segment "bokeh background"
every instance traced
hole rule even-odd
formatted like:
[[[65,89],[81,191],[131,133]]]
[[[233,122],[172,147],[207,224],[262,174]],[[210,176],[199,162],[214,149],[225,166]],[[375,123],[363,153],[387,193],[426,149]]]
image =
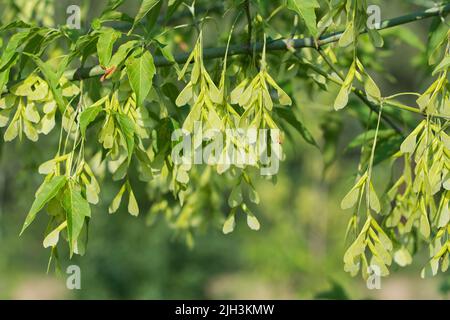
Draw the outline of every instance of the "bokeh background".
[[[360,152],[346,147],[352,139],[364,130],[357,117],[337,115],[331,111],[337,88],[330,87],[329,93],[322,93],[299,82],[296,86],[297,113],[322,145],[324,140],[323,126],[329,124],[327,134],[337,142],[325,154],[304,142],[299,134],[293,131],[285,144],[286,156],[276,184],[261,179],[255,180],[262,202],[254,210],[262,225],[260,232],[251,231],[246,225],[245,219],[238,219],[236,230],[230,235],[224,236],[219,225],[197,233],[194,247],[190,248],[173,236],[173,231],[162,221],[151,226],[146,225],[145,213],[135,219],[123,211],[109,216],[107,207],[114,195],[115,185],[110,181],[103,181],[102,202],[93,208],[89,247],[84,257],[76,257],[71,261],[65,258],[61,261],[63,271],[70,264],[80,265],[82,275],[82,289],[71,291],[65,287],[66,275],[46,274],[49,252],[42,248],[42,231],[46,227],[42,218],[20,238],[18,234],[34,194],[42,179],[36,168],[49,157],[57,144],[57,136],[42,137],[37,145],[26,141],[6,144],[0,138],[0,299],[94,299],[308,299],[313,298],[364,299],[442,299],[449,298],[450,278],[448,274],[425,280],[420,279],[420,270],[426,259],[426,249],[408,268],[393,267],[391,276],[382,280],[382,290],[367,290],[364,279],[351,277],[343,271],[342,259],[346,245],[344,240],[347,222],[351,213],[342,211],[339,207],[340,201],[352,184]],[[430,20],[402,27],[403,33],[385,32],[386,37],[390,37],[389,50],[374,52],[374,60],[383,65],[388,72],[380,72],[376,77],[386,95],[401,91],[421,91],[429,82],[425,70],[419,64],[426,43]],[[3,22],[14,17],[48,20],[47,23],[63,23],[68,4],[79,4],[83,9],[84,24],[100,12],[106,1],[56,1],[52,12],[46,12],[39,17],[32,15],[32,8],[47,1],[21,1],[25,4],[13,10],[10,5],[13,1],[0,0],[0,16]],[[383,20],[432,5],[432,1],[376,1],[381,5]],[[377,186],[381,188],[387,179],[388,165],[382,163],[375,171]],[[220,23],[211,23],[207,33],[211,44],[215,42]],[[128,0],[124,10],[131,14],[136,12],[139,2]],[[352,100],[353,109],[363,108],[357,100]],[[211,16],[219,22],[222,17],[212,11]],[[139,202],[148,201],[142,191]]]

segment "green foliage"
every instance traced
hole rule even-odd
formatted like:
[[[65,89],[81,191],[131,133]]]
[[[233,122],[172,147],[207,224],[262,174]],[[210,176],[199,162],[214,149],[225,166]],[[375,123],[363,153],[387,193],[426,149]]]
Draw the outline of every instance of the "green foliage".
[[[262,202],[253,184],[257,171],[266,165],[257,152],[237,139],[227,139],[217,157],[228,160],[235,148],[243,148],[252,161],[248,163],[223,162],[212,165],[212,155],[201,165],[175,162],[173,154],[177,144],[172,137],[181,129],[194,136],[193,154],[213,138],[211,130],[223,135],[230,129],[254,129],[263,149],[278,160],[284,159],[282,133],[272,145],[262,129],[276,130],[290,125],[310,144],[323,150],[326,169],[336,160],[343,115],[355,113],[352,93],[368,108],[369,113],[355,112],[367,129],[350,143],[349,149],[361,148],[361,157],[355,184],[341,202],[341,208],[354,210],[347,231],[352,242],[344,257],[345,270],[354,275],[360,272],[367,278],[369,267],[378,266],[385,277],[393,261],[402,267],[410,264],[420,247],[429,246],[430,259],[421,276],[435,275],[439,269],[446,271],[449,265],[450,138],[446,133],[450,111],[448,73],[450,65],[450,47],[448,25],[444,20],[450,9],[445,3],[434,14],[439,16],[432,24],[426,50],[428,74],[436,79],[423,93],[400,93],[386,97],[370,73],[384,69],[375,59],[387,40],[375,29],[365,30],[368,17],[366,1],[338,0],[247,1],[247,28],[243,34],[234,34],[234,26],[241,18],[242,2],[229,0],[223,21],[229,31],[227,47],[203,49],[209,17],[199,17],[195,6],[181,6],[181,1],[142,0],[134,19],[119,10],[125,1],[112,0],[86,30],[72,30],[64,26],[56,27],[30,19],[9,21],[0,26],[1,45],[0,72],[0,127],[5,127],[4,140],[9,142],[24,136],[35,143],[41,134],[47,135],[60,128],[57,152],[37,170],[46,177],[37,193],[22,230],[27,229],[41,211],[47,211],[49,221],[43,245],[52,248],[52,257],[56,258],[60,237],[68,242],[70,256],[85,253],[92,206],[100,201],[102,181],[110,177],[120,189],[109,206],[109,213],[115,213],[126,200],[129,214],[137,217],[145,207],[136,198],[135,191],[144,183],[152,206],[145,218],[152,221],[161,215],[192,246],[195,230],[212,223],[226,234],[233,232],[239,212],[244,214],[250,230],[259,230],[261,226],[251,207]],[[320,142],[296,113],[307,108],[300,99],[305,92],[297,92],[298,82],[310,86],[311,95],[319,91],[333,92],[336,115],[326,117],[321,123],[323,138]],[[373,178],[374,167],[386,159],[391,159],[393,178],[386,194],[377,191]],[[181,10],[188,10],[194,24],[173,26],[168,22]],[[403,137],[402,116],[407,112],[419,115],[410,121],[416,128]],[[400,103],[396,98],[417,95],[417,107]],[[403,23],[428,18],[428,13],[394,21]],[[250,42],[241,46],[229,44],[239,41],[243,36]],[[304,56],[295,52],[300,43],[304,48]],[[291,32],[296,38],[309,37],[300,42],[292,40]],[[209,63],[212,58],[222,58],[221,63]],[[400,178],[397,164],[400,160],[403,167]],[[223,37],[216,37],[215,42],[219,45]],[[181,49],[189,53],[172,54]],[[280,49],[287,51],[281,60]],[[375,129],[372,114],[377,116]],[[276,181],[275,173],[267,178]],[[181,71],[176,65],[185,63]],[[227,20],[236,21],[229,27]],[[202,130],[195,130],[199,122]]]
[[[320,7],[319,3],[315,0],[310,1],[300,0],[286,0],[287,9],[288,8],[298,13],[298,14],[304,21],[309,31],[313,36],[317,36],[318,31],[317,29],[317,25],[315,9]]]
[[[136,95],[136,101],[138,107],[142,106],[144,101],[148,95],[151,89],[152,85],[152,80],[155,73],[155,67],[153,62],[153,58],[148,51],[145,51],[137,57],[133,57],[128,60],[127,72],[131,87]]]

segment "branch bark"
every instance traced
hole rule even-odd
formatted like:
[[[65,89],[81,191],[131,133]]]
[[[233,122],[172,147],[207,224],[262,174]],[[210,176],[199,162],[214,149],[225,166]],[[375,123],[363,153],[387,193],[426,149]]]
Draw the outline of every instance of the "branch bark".
[[[284,51],[305,48],[316,48],[339,41],[344,32],[337,32],[320,37],[317,41],[313,38],[293,39],[280,39],[267,43],[266,51]],[[450,13],[450,4],[448,4],[422,11],[413,13],[383,21],[378,30],[382,30],[446,14]],[[64,74],[68,80],[80,80],[92,77],[103,75],[105,71],[99,66],[91,66],[68,71]],[[263,48],[263,42],[258,42],[251,45],[230,45],[228,52],[228,56],[232,56],[246,54],[251,54],[253,50],[256,52],[261,52]],[[166,67],[175,64],[184,64],[191,53],[175,54],[174,61],[169,61],[165,58],[161,56],[154,56],[155,67]],[[204,50],[204,60],[223,58],[226,51],[226,47],[219,47],[215,48],[208,48]],[[364,30],[359,33],[362,34],[367,33],[367,30]]]

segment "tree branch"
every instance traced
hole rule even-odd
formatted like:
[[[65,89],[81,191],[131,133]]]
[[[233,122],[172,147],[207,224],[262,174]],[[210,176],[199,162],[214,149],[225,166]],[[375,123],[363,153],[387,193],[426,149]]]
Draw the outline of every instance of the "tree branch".
[[[320,37],[317,41],[313,38],[293,39],[279,39],[268,43],[266,47],[266,51],[284,51],[305,48],[315,48],[339,41],[344,32],[337,32]],[[378,30],[382,30],[442,15],[450,13],[450,4],[437,7],[383,21]],[[78,80],[103,75],[105,71],[99,66],[87,67],[74,70],[70,70],[65,73],[66,78],[70,80]],[[228,56],[232,56],[246,54],[251,54],[252,50],[256,52],[261,52],[264,44],[260,41],[250,46],[248,44],[244,45],[230,45],[228,52]],[[161,56],[154,57],[155,66],[160,67],[166,67],[175,64],[184,64],[191,53],[175,54],[174,61],[169,61],[165,58]],[[204,50],[204,60],[222,58],[226,51],[226,47],[218,47],[216,48],[209,48]],[[359,33],[364,34],[368,30],[364,30]]]

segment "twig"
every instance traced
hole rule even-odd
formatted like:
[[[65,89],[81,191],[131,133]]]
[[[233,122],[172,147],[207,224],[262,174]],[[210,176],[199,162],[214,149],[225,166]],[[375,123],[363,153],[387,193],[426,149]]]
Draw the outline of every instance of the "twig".
[[[344,32],[337,32],[320,37],[316,42],[314,38],[292,39],[280,39],[267,43],[266,51],[282,51],[305,48],[316,48],[316,43],[319,47],[339,41],[340,38]],[[450,4],[440,6],[423,11],[414,13],[383,21],[380,25],[379,31],[386,29],[446,14],[450,12]],[[105,71],[99,66],[94,66],[67,71],[65,75],[68,80],[78,80],[103,75]],[[247,45],[230,45],[228,52],[228,56],[232,56],[246,54],[251,54],[252,50],[256,52],[261,52],[263,48],[263,42],[257,42],[250,47]],[[175,55],[174,61],[170,61],[161,56],[154,56],[155,67],[166,67],[175,64],[185,64],[191,52]],[[203,58],[206,60],[211,59],[223,58],[226,51],[226,47],[218,47],[205,49]],[[361,34],[368,32],[364,29]]]
[[[366,105],[374,112],[378,112],[379,106],[373,103],[367,99],[366,95],[363,91],[352,86],[352,92]],[[307,65],[313,70],[317,73],[323,76],[329,80],[334,82],[339,85],[343,85],[339,81],[330,76],[324,71],[318,67],[308,63]],[[395,124],[389,117],[383,114],[382,118],[384,122],[395,130],[399,134],[403,135],[402,129]],[[318,50],[326,62],[338,76],[341,81],[344,81],[344,77],[339,73],[323,54],[320,50]],[[301,59],[301,58],[296,55],[297,59]]]

